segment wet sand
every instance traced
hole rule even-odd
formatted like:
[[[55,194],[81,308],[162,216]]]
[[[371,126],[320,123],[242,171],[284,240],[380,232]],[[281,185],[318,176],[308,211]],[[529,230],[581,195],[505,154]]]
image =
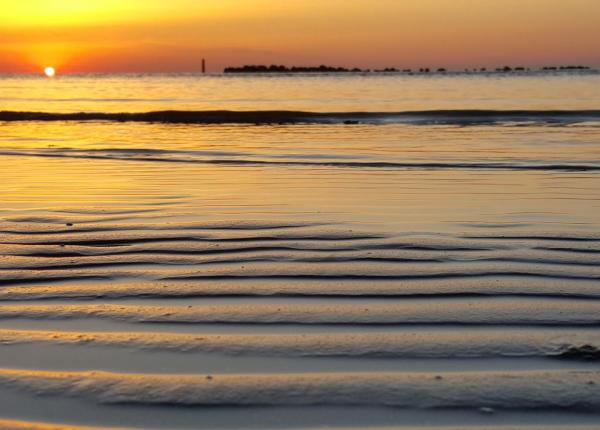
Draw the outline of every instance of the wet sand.
[[[593,124],[510,124],[461,127],[445,125],[230,126],[202,127],[189,125],[37,122],[3,124],[2,163],[3,196],[0,205],[0,412],[0,428],[33,429],[72,428],[358,428],[519,430],[597,428],[600,406],[600,232],[600,178],[596,172],[598,128]],[[578,172],[578,164],[592,167]]]

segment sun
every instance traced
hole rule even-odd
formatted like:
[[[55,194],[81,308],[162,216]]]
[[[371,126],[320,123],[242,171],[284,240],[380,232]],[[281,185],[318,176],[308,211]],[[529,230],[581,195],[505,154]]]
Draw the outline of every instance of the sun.
[[[50,78],[54,77],[56,75],[56,71],[55,68],[51,67],[46,67],[44,70],[45,75]]]

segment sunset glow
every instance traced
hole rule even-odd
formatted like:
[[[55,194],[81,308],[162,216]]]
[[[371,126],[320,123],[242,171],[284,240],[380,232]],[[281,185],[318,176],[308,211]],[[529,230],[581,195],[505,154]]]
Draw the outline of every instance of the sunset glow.
[[[52,67],[47,67],[44,69],[44,73],[47,77],[51,78],[55,76],[56,74],[56,72],[54,68]]]
[[[66,72],[155,71],[199,71],[201,58],[207,58],[209,71],[219,71],[225,66],[252,63],[276,63],[305,65],[328,64],[363,67],[444,67],[455,68],[505,65],[538,66],[552,64],[572,64],[600,65],[600,27],[597,22],[600,11],[600,2],[593,0],[483,0],[476,2],[465,0],[341,0],[290,2],[274,0],[145,0],[91,0],[84,2],[25,0],[3,6],[3,26],[0,30],[0,71],[36,71],[50,62]]]

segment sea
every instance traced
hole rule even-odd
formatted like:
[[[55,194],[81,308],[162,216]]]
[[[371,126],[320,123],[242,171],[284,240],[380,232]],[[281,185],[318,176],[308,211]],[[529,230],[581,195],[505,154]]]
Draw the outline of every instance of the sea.
[[[52,79],[31,75],[0,75],[0,429],[306,429],[494,430],[600,429],[600,72],[579,72],[403,74],[399,73],[202,75],[192,74],[60,75]]]

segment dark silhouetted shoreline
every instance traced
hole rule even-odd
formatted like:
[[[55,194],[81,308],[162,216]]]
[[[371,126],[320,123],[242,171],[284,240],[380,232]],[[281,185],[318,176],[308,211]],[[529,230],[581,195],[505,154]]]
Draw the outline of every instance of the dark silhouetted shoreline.
[[[370,70],[365,70],[358,68],[354,68],[350,69],[342,67],[335,67],[322,65],[314,67],[304,67],[300,66],[288,67],[281,65],[246,65],[241,67],[228,67],[224,69],[224,73],[360,73],[369,72]]]
[[[393,73],[416,74],[429,74],[431,73],[444,74],[452,71],[443,67],[436,68],[422,67],[418,69],[406,68],[400,69],[393,67],[388,67],[381,69],[362,69],[357,67],[351,68],[339,67],[323,65],[317,66],[295,66],[289,67],[282,65],[246,65],[238,67],[227,67],[223,70],[225,74],[285,74],[330,73]],[[578,65],[570,65],[566,66],[547,66],[537,69],[521,66],[506,66],[489,69],[485,67],[469,69],[466,69],[460,73],[513,73],[511,72],[523,73],[543,71],[584,71],[591,70],[591,67]]]

